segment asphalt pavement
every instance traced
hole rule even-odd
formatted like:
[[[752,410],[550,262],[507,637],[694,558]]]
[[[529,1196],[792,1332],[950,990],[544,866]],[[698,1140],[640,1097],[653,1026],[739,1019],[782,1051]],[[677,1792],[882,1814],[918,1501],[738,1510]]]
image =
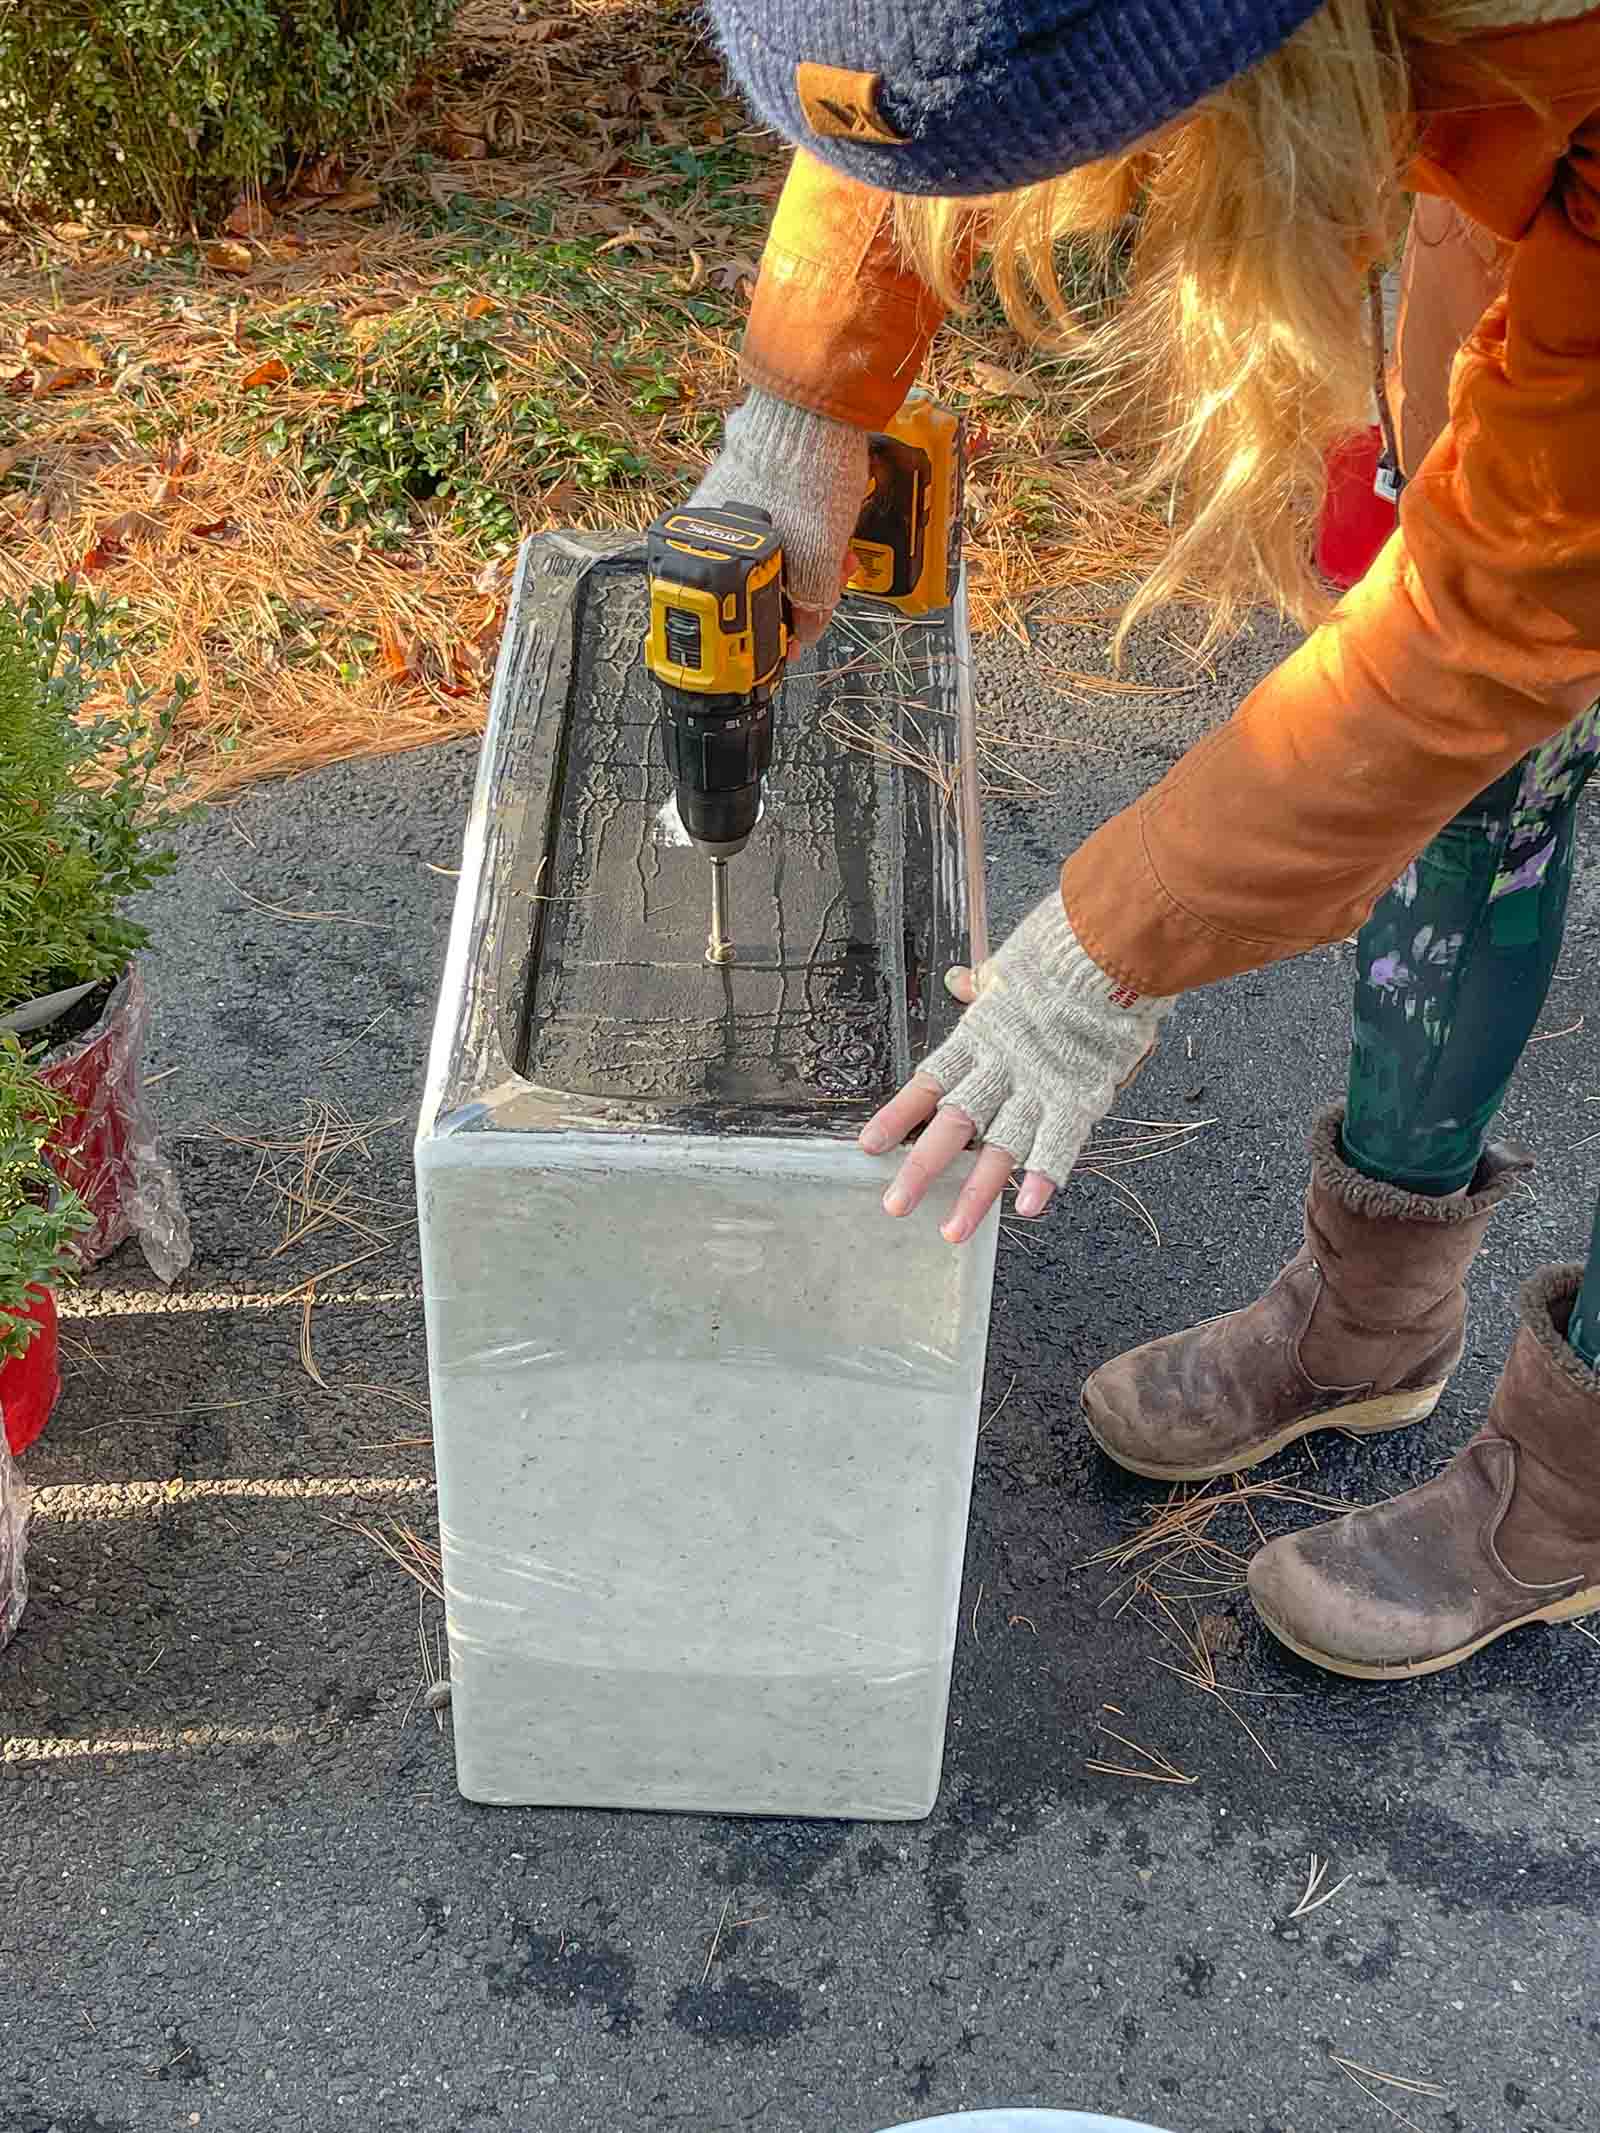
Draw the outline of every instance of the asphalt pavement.
[[[155,1096],[195,1226],[194,1270],[168,1295],[127,1250],[68,1304],[65,1399],[26,1471],[38,1492],[28,1618],[0,1665],[0,2126],[7,2133],[112,2133],[198,2126],[234,2133],[614,2133],[628,2127],[867,2133],[941,2111],[1023,2102],[1120,2114],[1183,2133],[1571,2133],[1600,2124],[1600,1792],[1595,1779],[1600,1648],[1577,1628],[1527,1630],[1442,1678],[1399,1687],[1330,1682],[1276,1650],[1234,1592],[1205,1599],[1206,1637],[1232,1706],[1162,1667],[1180,1657],[1090,1557],[1138,1524],[1160,1492],[1110,1468],[1077,1419],[1082,1376],[1119,1347],[1244,1301],[1294,1248],[1305,1120],[1341,1081],[1352,951],[1339,947],[1184,1001],[1133,1109],[1214,1124],[1131,1174],[1160,1238],[1108,1183],[1078,1180],[1046,1223],[1002,1241],[944,1794],[927,1825],[876,1827],[473,1808],[454,1791],[448,1716],[423,1702],[441,1612],[370,1536],[434,1528],[409,1147],[474,750],[458,744],[257,790],[190,823],[179,873],[152,896]],[[1589,849],[1554,998],[1506,1114],[1544,1166],[1495,1227],[1476,1276],[1467,1361],[1428,1425],[1361,1445],[1326,1436],[1267,1476],[1356,1502],[1430,1473],[1477,1423],[1511,1333],[1518,1281],[1546,1259],[1581,1254],[1600,1167],[1600,886]],[[1087,646],[1061,631],[983,646],[980,675],[996,783],[1042,787],[987,802],[994,915],[1003,926],[1042,893],[1063,850],[1162,769],[1275,654],[1270,632],[1234,645],[1210,683],[1155,653],[1138,670],[1175,694],[1056,694]],[[1094,1772],[1089,1762],[1137,1763],[1102,1727],[1163,1755],[1184,1783]],[[314,1229],[286,1247],[277,1173]],[[308,1327],[296,1285],[349,1259],[323,1286]],[[1329,1901],[1292,1919],[1318,1861]],[[1268,1531],[1314,1512],[1266,1503]]]

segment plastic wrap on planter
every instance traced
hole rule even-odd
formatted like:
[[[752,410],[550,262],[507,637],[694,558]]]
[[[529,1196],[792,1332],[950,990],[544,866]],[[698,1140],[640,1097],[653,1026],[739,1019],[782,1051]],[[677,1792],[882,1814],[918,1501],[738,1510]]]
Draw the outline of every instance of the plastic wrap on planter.
[[[890,1166],[863,1158],[853,1135],[960,1013],[940,976],[983,953],[983,878],[965,600],[916,626],[859,601],[789,671],[760,831],[733,867],[733,962],[706,963],[708,864],[682,837],[641,657],[649,603],[639,540],[547,536],[528,543],[519,570],[470,822],[416,1152],[458,1778],[475,1801],[915,1820],[931,1810],[941,1768],[997,1227],[953,1253],[937,1230],[961,1179],[945,1179],[913,1219],[886,1223],[879,1204]]]
[[[0,1429],[0,1649],[8,1643],[20,1621],[27,1598],[25,1559],[28,1500],[5,1441],[4,1431]]]
[[[46,1055],[41,1077],[68,1100],[72,1108],[53,1137],[49,1156],[60,1176],[77,1190],[94,1216],[94,1227],[77,1241],[82,1264],[93,1266],[131,1236],[137,1236],[148,1264],[161,1281],[171,1281],[188,1266],[192,1255],[190,1234],[174,1171],[159,1151],[154,1113],[143,1085],[143,1056],[148,1023],[147,997],[140,970],[134,964],[115,988],[99,1021],[90,1031]]]

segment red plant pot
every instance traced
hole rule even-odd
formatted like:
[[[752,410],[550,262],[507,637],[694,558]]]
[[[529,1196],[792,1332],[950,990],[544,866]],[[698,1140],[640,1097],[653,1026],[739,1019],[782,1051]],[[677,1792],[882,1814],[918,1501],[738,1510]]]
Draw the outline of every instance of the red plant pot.
[[[1363,578],[1397,525],[1396,503],[1376,493],[1375,482],[1382,453],[1382,432],[1375,424],[1331,452],[1327,460],[1328,486],[1317,542],[1316,559],[1320,573],[1340,590],[1347,590]]]
[[[6,1444],[12,1454],[19,1454],[40,1436],[53,1411],[60,1392],[57,1309],[52,1292],[37,1287],[29,1292],[30,1302],[22,1315],[32,1319],[39,1328],[23,1353],[0,1363],[0,1412],[3,1416]]]

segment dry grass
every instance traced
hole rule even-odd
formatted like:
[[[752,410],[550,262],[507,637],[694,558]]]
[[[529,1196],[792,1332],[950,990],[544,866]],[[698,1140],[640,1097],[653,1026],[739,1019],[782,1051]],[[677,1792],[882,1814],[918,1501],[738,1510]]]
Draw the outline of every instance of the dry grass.
[[[531,21],[509,0],[466,0],[452,42],[384,139],[304,174],[296,192],[216,246],[148,230],[26,229],[0,244],[8,297],[0,356],[0,594],[74,571],[122,609],[129,678],[162,690],[179,671],[196,678],[174,754],[201,796],[318,762],[415,746],[480,726],[516,539],[552,526],[637,526],[697,476],[738,387],[735,356],[744,300],[785,158],[732,99],[687,0],[553,0]],[[1161,524],[1121,503],[1115,471],[1067,427],[1060,367],[1033,362],[1007,337],[955,328],[940,343],[929,383],[974,416],[968,547],[977,626],[1021,629],[1021,605],[1039,590],[1072,590],[1149,565],[1164,544]],[[435,430],[442,490],[411,468],[411,493],[384,501],[388,439],[349,431],[389,409],[401,442]]]

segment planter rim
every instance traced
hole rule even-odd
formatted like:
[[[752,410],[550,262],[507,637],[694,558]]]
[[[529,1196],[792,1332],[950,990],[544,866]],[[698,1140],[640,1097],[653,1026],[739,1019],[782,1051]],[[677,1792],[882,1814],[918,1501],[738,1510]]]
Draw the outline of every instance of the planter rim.
[[[88,996],[101,980],[91,980],[19,1004],[0,1015],[0,1032],[26,1034],[44,1027],[59,1018]]]

